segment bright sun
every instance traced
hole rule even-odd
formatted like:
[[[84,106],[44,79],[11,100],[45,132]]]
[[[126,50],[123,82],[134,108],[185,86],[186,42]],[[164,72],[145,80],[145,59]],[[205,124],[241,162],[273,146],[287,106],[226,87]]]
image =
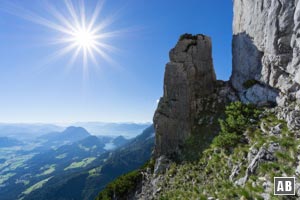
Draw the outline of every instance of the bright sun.
[[[84,72],[87,72],[89,60],[93,61],[96,67],[98,67],[98,57],[100,57],[111,64],[116,64],[110,57],[108,53],[116,50],[117,49],[105,42],[107,38],[114,37],[121,33],[121,31],[106,32],[105,29],[114,21],[112,17],[107,17],[103,20],[98,18],[103,7],[104,0],[98,0],[95,6],[88,5],[95,10],[86,12],[85,5],[86,1],[80,0],[64,0],[63,3],[65,8],[60,7],[59,9],[49,1],[45,1],[45,7],[49,13],[45,13],[45,16],[39,15],[29,10],[10,4],[7,5],[8,9],[7,11],[13,14],[22,13],[17,15],[27,20],[54,30],[59,33],[60,36],[55,38],[51,44],[57,44],[63,47],[52,56],[50,54],[49,58],[54,59],[67,54],[72,53],[69,64],[72,65],[77,59],[82,59],[82,65]],[[88,12],[91,15],[87,15]]]
[[[89,49],[96,45],[97,39],[96,41],[96,36],[91,32],[87,30],[81,29],[74,33],[73,39],[77,46],[81,48],[84,48]]]

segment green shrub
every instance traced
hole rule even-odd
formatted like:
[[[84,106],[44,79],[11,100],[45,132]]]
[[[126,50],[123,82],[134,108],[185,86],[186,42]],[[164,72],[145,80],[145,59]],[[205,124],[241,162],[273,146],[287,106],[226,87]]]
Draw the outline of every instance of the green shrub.
[[[239,142],[240,136],[236,135],[238,134],[233,133],[223,134],[221,133],[220,135],[214,138],[213,143],[216,147],[220,147],[223,148],[228,149],[232,147],[237,146],[235,145]]]
[[[248,104],[243,104],[240,102],[234,102],[232,103],[226,107],[225,112],[226,116],[225,120],[219,120],[220,125],[221,129],[219,136],[215,137],[213,141],[214,146],[223,148],[228,149],[237,145],[242,137],[242,135],[247,128],[252,125],[256,123],[257,123],[258,118],[261,111],[257,109],[254,105]]]
[[[296,144],[296,142],[293,138],[289,137],[283,137],[280,141],[280,145],[284,147],[288,148],[292,147],[291,148],[295,146]]]
[[[261,163],[259,166],[261,173],[265,174],[266,173],[270,172],[271,171],[276,171],[280,169],[280,165],[278,163],[274,162],[264,162],[266,163]]]
[[[275,152],[276,157],[282,161],[289,162],[293,162],[296,160],[292,158],[289,154],[289,152],[283,152],[277,151],[279,152]]]
[[[140,169],[143,170],[147,170],[145,169],[150,168],[152,173],[154,170],[155,163],[155,159],[152,158],[144,164]]]
[[[97,198],[97,200],[109,200],[113,199],[114,196],[121,198],[128,196],[128,194],[130,194],[142,180],[142,177],[141,170],[136,170],[121,176],[116,179],[107,185],[105,189],[101,192],[99,194]]]
[[[250,125],[255,123],[258,119],[258,117],[261,112],[261,111],[257,109],[254,105],[250,104],[243,104],[240,102],[234,102],[227,106],[225,110],[226,118],[225,120],[220,120],[221,132],[224,133],[230,133],[243,134],[243,133],[249,126]]]

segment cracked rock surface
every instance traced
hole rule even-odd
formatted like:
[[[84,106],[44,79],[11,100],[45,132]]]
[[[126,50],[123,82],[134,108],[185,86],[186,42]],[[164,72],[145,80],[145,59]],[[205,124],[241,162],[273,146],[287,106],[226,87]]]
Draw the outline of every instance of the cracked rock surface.
[[[287,101],[296,99],[300,94],[300,35],[300,1],[296,0],[234,0],[233,43],[233,70],[231,78],[232,85],[238,91],[241,98],[244,102],[248,102],[257,103],[269,101],[276,102],[280,105],[284,105]],[[243,84],[250,80],[256,80],[255,84],[247,88]]]
[[[155,151],[156,155],[165,155],[170,156],[175,152],[179,152],[180,145],[182,145],[184,140],[191,134],[193,125],[196,120],[198,110],[202,108],[198,103],[200,99],[213,93],[216,85],[216,77],[213,66],[212,53],[212,47],[211,40],[208,36],[200,35],[194,35],[184,34],[180,39],[176,45],[169,53],[170,62],[166,64],[164,83],[164,94],[160,101],[154,116],[154,121],[156,132],[156,146]]]

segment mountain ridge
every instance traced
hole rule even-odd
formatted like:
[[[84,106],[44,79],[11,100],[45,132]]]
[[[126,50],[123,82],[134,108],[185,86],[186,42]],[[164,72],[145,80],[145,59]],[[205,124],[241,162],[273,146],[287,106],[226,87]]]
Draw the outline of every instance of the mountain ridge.
[[[113,180],[114,178],[137,168],[144,164],[150,158],[152,149],[154,145],[154,138],[152,136],[154,131],[152,125],[146,129],[139,135],[122,146],[112,151],[108,151],[98,156],[89,167],[83,170],[74,172],[74,174],[71,170],[69,174],[64,174],[63,177],[55,177],[47,182],[44,187],[33,192],[24,198],[24,200],[43,199],[55,200],[58,199],[76,199],[80,200],[85,199],[94,199],[97,195],[98,192],[104,188],[106,184]],[[90,141],[91,137],[95,139],[96,136],[91,136],[87,139]],[[76,188],[76,192],[74,192],[74,188]]]

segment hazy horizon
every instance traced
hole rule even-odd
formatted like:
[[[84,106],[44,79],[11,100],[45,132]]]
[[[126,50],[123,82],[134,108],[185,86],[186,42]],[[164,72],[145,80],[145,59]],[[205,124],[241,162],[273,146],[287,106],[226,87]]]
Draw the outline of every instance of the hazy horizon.
[[[66,126],[78,123],[95,123],[112,124],[151,124],[154,122],[148,121],[144,122],[140,121],[141,122],[127,121],[84,121],[66,122],[6,122],[0,121],[0,125],[5,124],[13,124],[28,125],[32,124],[33,125],[58,125],[56,126],[62,125],[66,125]]]

